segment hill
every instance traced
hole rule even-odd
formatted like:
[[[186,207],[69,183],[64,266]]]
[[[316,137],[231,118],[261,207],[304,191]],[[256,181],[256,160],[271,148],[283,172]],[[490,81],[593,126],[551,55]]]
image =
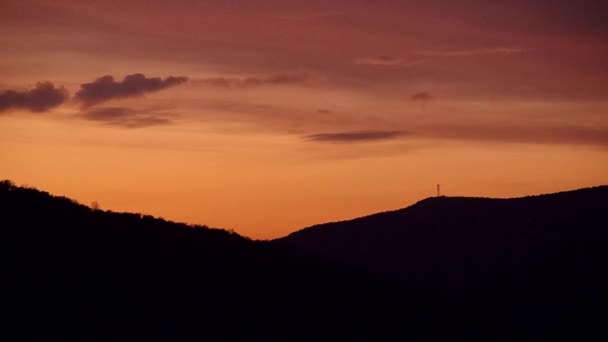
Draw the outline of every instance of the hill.
[[[352,340],[513,340],[563,337],[593,339],[605,321],[605,240],[606,187],[545,196],[508,200],[453,198],[431,198],[405,209],[348,221],[316,226],[275,241],[254,241],[221,229],[175,223],[147,215],[94,210],[63,197],[1,181],[0,186],[0,225],[4,297],[2,303],[4,332],[19,339],[130,340],[316,340],[323,339]]]
[[[469,312],[474,311],[509,330],[535,331],[540,335],[569,330],[582,332],[601,327],[602,320],[606,318],[605,310],[608,269],[608,185],[591,188],[545,195],[510,199],[451,197],[428,198],[404,209],[372,215],[352,220],[318,225],[295,232],[284,238],[278,239],[276,243],[300,249],[340,263],[394,275],[408,283],[410,288],[433,289],[435,298],[442,297]]]
[[[428,326],[421,306],[375,278],[268,242],[254,241],[223,230],[175,223],[145,215],[94,210],[68,199],[29,188],[18,187],[3,180],[0,184],[0,222],[4,259],[3,282],[6,287],[2,308],[4,313],[3,326],[14,330],[12,336],[22,339],[129,340],[174,339],[249,340],[309,340],[331,337],[342,339],[402,338],[416,336],[415,326]]]

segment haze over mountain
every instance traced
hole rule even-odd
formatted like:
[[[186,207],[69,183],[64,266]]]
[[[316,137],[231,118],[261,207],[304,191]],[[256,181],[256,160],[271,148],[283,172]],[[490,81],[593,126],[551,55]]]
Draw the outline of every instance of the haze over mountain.
[[[505,340],[560,337],[597,338],[606,315],[597,310],[605,307],[606,221],[608,186],[550,195],[504,200],[473,198],[428,198],[408,208],[353,220],[311,227],[274,241],[254,241],[224,230],[176,223],[145,215],[94,210],[68,199],[3,181],[0,185],[1,231],[7,265],[4,269],[8,286],[5,324],[23,337],[126,340],[195,338],[218,339],[306,340],[328,338],[343,340]]]

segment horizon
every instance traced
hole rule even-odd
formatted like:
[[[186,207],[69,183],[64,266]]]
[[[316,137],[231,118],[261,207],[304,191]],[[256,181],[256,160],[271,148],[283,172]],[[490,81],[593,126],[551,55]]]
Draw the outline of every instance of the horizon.
[[[434,0],[406,2],[316,1],[289,4],[282,1],[126,1],[122,2],[11,0],[0,3],[0,36],[4,49],[0,62],[0,177],[73,199],[88,206],[95,200],[103,210],[138,212],[174,221],[230,229],[253,239],[277,238],[308,226],[406,207],[435,194],[438,182],[443,196],[511,198],[608,184],[608,26],[603,17],[608,5],[594,0],[511,2],[469,0],[457,3]]]
[[[228,231],[237,233],[244,237],[255,240],[270,240],[284,238],[293,233],[301,231],[316,226],[349,221],[366,217],[397,211],[411,207],[418,203],[429,199],[436,198],[473,199],[488,199],[515,200],[523,198],[540,196],[557,195],[567,193],[599,188],[608,187],[608,184],[598,184],[587,187],[572,189],[563,189],[555,192],[530,194],[512,197],[491,197],[469,196],[452,196],[443,194],[425,197],[416,200],[412,203],[398,208],[391,208],[370,213],[365,213],[355,217],[343,218],[318,222],[304,226],[288,231],[282,235],[265,237],[254,237],[243,234],[236,229],[230,227],[216,226],[209,225],[203,222],[190,222],[182,221],[145,212],[124,211],[118,208],[104,208],[96,201],[87,204],[65,195],[51,192],[45,189],[39,188],[26,184],[18,184],[9,179],[0,179],[0,183],[5,182],[17,187],[31,189],[49,193],[52,196],[63,197],[72,200],[81,205],[97,210],[119,213],[125,213],[138,214],[144,216],[150,216],[179,224],[196,225],[212,228],[222,229]]]

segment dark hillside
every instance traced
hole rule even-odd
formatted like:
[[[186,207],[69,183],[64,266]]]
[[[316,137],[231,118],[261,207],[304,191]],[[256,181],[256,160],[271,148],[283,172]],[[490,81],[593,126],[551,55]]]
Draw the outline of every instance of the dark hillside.
[[[606,228],[606,187],[552,195],[509,200],[462,198],[435,198],[425,200],[409,208],[348,221],[317,226],[273,242],[254,241],[220,229],[181,224],[138,214],[93,210],[71,200],[4,181],[0,183],[0,221],[3,261],[3,281],[7,288],[2,306],[4,330],[24,339],[176,340],[180,339],[227,340],[431,340],[461,339],[472,340],[517,340],[529,338],[580,337],[588,340],[596,335],[605,320]]]
[[[28,337],[88,340],[93,338],[138,340],[156,338],[166,340],[180,337],[222,339],[307,340],[330,336],[342,339],[361,338],[415,336],[409,326],[421,321],[413,315],[415,304],[404,300],[400,294],[364,275],[267,242],[255,242],[224,230],[189,226],[138,214],[118,213],[89,209],[70,200],[33,189],[16,187],[4,180],[0,185],[1,231],[5,266],[3,280],[9,287],[5,324]],[[386,309],[396,313],[382,313]]]
[[[377,214],[348,221],[323,224],[304,229],[275,242],[297,248],[341,263],[397,275],[414,288],[435,289],[436,297],[442,296],[478,311],[483,316],[526,330],[558,331],[570,327],[574,330],[601,322],[605,315],[591,315],[592,310],[604,313],[608,274],[608,186],[592,188],[546,195],[509,199],[447,197],[429,198],[405,209]]]

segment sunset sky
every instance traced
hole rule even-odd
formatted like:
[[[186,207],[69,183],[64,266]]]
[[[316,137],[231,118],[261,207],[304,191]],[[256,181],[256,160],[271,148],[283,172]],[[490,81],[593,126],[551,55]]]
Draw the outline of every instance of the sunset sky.
[[[438,182],[446,195],[509,197],[565,190],[608,183],[608,2],[599,0],[423,1],[166,1],[0,0],[0,177],[76,199],[85,205],[97,200],[102,209],[143,212],[168,219],[231,229],[253,238],[275,238],[311,224],[345,219],[406,206],[434,194]]]

